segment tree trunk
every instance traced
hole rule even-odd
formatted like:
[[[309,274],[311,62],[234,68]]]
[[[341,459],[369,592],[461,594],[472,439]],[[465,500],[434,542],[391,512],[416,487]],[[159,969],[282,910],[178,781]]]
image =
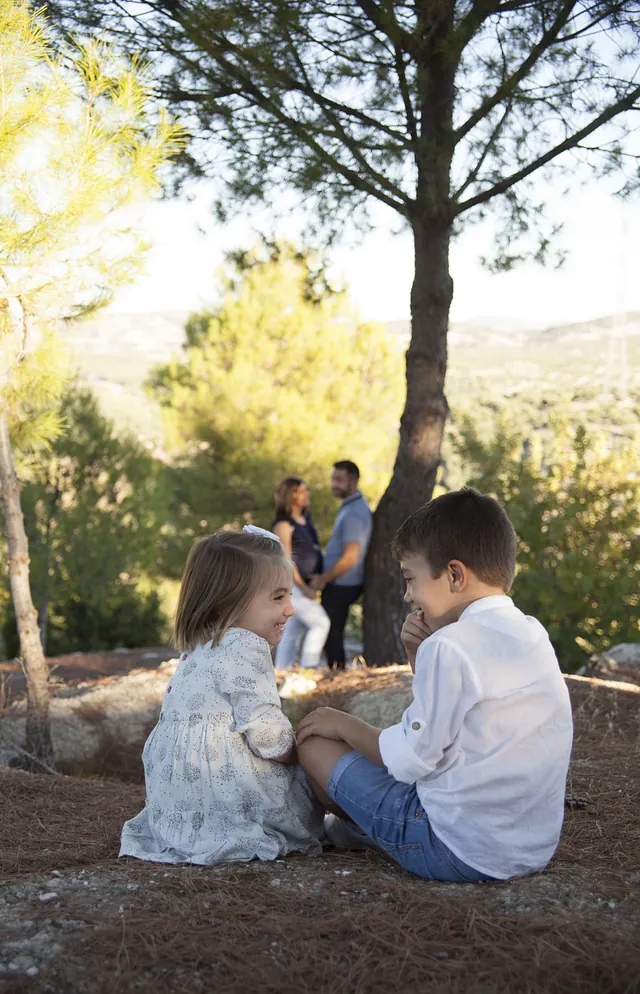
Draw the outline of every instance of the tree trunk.
[[[48,617],[48,600],[45,599],[40,601],[39,607],[37,613],[37,622],[43,654],[47,653],[46,652]]]
[[[29,579],[29,559],[28,544],[20,502],[20,493],[12,455],[7,419],[4,412],[0,412],[0,482],[8,543],[8,563],[11,591],[20,643],[21,656],[25,666],[27,682],[27,707],[25,751],[28,757],[24,765],[37,772],[52,768],[54,759],[51,737],[49,715],[48,669],[41,644],[37,621],[37,614],[32,601]]]
[[[391,555],[391,543],[400,524],[422,504],[430,499],[435,482],[440,458],[440,450],[448,408],[444,390],[447,356],[447,338],[448,318],[452,295],[452,282],[449,271],[450,220],[444,211],[439,217],[417,217],[412,219],[415,247],[416,268],[411,297],[411,341],[406,356],[407,393],[405,407],[401,422],[399,447],[391,481],[375,512],[372,537],[366,563],[364,606],[364,655],[368,665],[378,666],[406,660],[399,637],[409,606],[403,603],[404,586],[398,565]]]

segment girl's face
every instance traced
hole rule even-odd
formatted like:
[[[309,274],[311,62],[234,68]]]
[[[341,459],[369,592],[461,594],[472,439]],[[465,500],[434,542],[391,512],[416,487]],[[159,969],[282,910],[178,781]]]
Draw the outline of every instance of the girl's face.
[[[283,571],[281,575],[276,575],[271,578],[269,584],[264,587],[256,594],[234,626],[246,629],[265,639],[272,646],[277,645],[281,640],[286,622],[295,612],[291,602],[291,583],[286,584],[287,574]]]

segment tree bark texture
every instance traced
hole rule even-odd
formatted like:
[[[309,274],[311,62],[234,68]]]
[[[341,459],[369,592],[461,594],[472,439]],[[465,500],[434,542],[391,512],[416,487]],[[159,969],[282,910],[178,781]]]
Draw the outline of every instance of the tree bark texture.
[[[412,323],[411,343],[406,355],[407,397],[401,422],[399,447],[391,481],[375,512],[372,537],[366,564],[364,604],[364,655],[368,665],[376,666],[405,661],[399,633],[409,608],[403,601],[404,586],[398,565],[391,553],[391,543],[400,524],[422,504],[430,499],[435,482],[440,458],[440,450],[448,408],[444,390],[447,356],[447,333],[449,309],[452,297],[452,282],[448,268],[450,230],[447,223],[413,220],[416,255],[416,270],[411,299]]]
[[[41,643],[36,611],[33,604],[29,580],[29,552],[20,501],[20,492],[15,470],[7,420],[4,412],[0,412],[0,482],[8,543],[8,566],[11,591],[20,643],[20,650],[26,673],[27,684],[26,753],[29,758],[25,765],[37,772],[53,767],[54,757],[50,731],[49,706],[48,670]]]
[[[411,340],[406,356],[407,395],[400,428],[399,446],[391,481],[375,512],[372,538],[365,569],[364,626],[364,655],[368,665],[382,665],[405,660],[399,633],[409,608],[403,601],[404,586],[399,569],[391,553],[391,543],[402,521],[431,497],[440,459],[440,450],[448,409],[444,388],[447,360],[447,330],[453,287],[449,269],[449,248],[454,214],[450,198],[451,164],[454,150],[453,127],[456,57],[450,46],[455,0],[440,0],[437,6],[429,0],[416,0],[421,61],[417,76],[418,136],[416,151],[417,176],[415,200],[409,211],[415,246],[415,272],[411,295]]]

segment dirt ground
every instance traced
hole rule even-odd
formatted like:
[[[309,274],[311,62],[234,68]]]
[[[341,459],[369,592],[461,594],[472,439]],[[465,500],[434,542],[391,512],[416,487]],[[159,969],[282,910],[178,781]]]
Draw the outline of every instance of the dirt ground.
[[[118,994],[122,992],[246,994],[348,994],[380,994],[400,990],[445,994],[633,994],[640,991],[640,688],[572,677],[569,682],[577,733],[567,793],[587,803],[567,810],[560,850],[544,873],[512,882],[471,885],[425,883],[372,853],[336,853],[214,868],[174,867],[116,860],[121,823],[142,807],[143,786],[111,779],[37,776],[0,770],[0,991],[7,994]],[[341,696],[370,685],[372,677],[352,673],[318,686],[318,697],[338,705]]]

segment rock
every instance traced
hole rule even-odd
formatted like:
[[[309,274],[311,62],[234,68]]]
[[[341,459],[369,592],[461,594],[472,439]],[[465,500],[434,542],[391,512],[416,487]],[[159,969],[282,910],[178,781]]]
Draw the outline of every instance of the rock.
[[[385,728],[400,721],[404,711],[412,701],[412,673],[398,674],[398,680],[404,685],[397,689],[362,691],[354,695],[348,703],[346,709],[350,713],[379,728]]]
[[[291,723],[294,729],[295,729],[299,721],[311,711],[314,707],[312,694],[306,696],[302,696],[287,698],[281,698],[281,702],[282,710]]]
[[[299,697],[305,697],[311,694],[317,688],[317,681],[308,677],[301,673],[290,673],[285,679],[279,690],[279,696],[283,699],[291,699]]]
[[[601,653],[592,655],[588,664],[579,671],[582,675],[598,677],[602,679],[612,679],[640,683],[640,643],[621,643]]]
[[[75,688],[71,696],[53,695],[50,707],[51,726],[54,751],[59,763],[75,763],[89,761],[104,747],[105,741],[116,742],[121,746],[142,745],[147,735],[157,718],[167,685],[177,666],[179,660],[173,659],[152,670],[138,670],[97,685]],[[4,714],[0,726],[0,766],[5,765],[18,754],[12,744],[20,745],[24,740],[25,713],[12,709]]]

